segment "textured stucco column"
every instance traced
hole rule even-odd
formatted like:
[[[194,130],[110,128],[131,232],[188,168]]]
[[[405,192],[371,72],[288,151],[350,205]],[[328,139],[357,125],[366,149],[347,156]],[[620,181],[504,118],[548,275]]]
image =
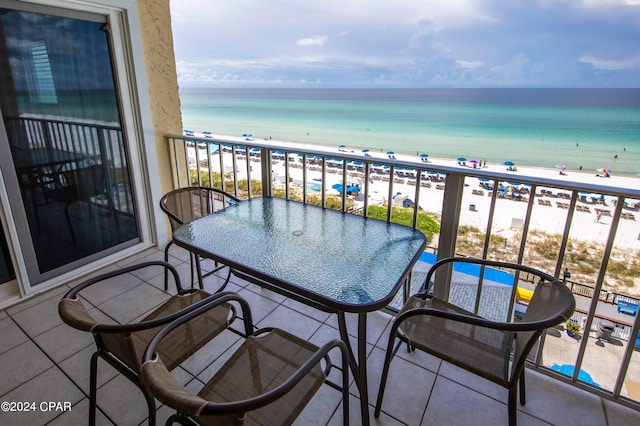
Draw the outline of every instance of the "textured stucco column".
[[[169,0],[137,0],[138,6],[142,40],[150,103],[160,174],[160,183],[163,194],[174,189],[172,157],[165,134],[182,134],[182,123],[171,23]]]
[[[139,15],[140,27],[151,114],[157,159],[157,168],[161,195],[175,188],[174,183],[175,166],[173,162],[173,149],[164,136],[168,134],[182,134],[182,122],[172,31],[169,0],[138,0],[137,4]],[[164,220],[165,231],[157,229],[157,242],[162,246],[171,235],[169,220]],[[159,212],[158,198],[152,196],[155,212],[163,217],[166,216]],[[159,222],[156,226],[162,226]]]

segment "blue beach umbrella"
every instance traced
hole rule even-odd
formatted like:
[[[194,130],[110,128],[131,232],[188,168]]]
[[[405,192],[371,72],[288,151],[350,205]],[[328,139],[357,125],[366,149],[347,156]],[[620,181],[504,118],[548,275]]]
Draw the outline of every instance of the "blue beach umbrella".
[[[466,161],[466,158],[464,157],[459,157],[458,156],[457,161]]]
[[[421,152],[420,157],[425,158],[429,156],[430,155],[426,153],[422,153]]]
[[[505,161],[503,164],[507,166],[511,166],[515,165],[515,163],[511,161]]]
[[[367,153],[371,152],[370,151],[369,149],[363,149],[361,152],[366,154]]]

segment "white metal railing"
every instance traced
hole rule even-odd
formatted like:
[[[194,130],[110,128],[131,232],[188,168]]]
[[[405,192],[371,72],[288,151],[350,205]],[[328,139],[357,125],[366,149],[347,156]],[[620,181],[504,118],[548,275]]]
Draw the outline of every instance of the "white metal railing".
[[[614,207],[607,210],[611,222],[598,259],[599,266],[591,273],[592,283],[567,282],[582,301],[572,319],[583,326],[584,338],[579,342],[574,361],[575,373],[570,377],[555,373],[543,365],[545,338],[538,347],[535,367],[556,378],[640,410],[640,402],[630,397],[622,387],[629,374],[636,374],[635,380],[640,382],[640,356],[634,356],[634,348],[640,326],[640,314],[621,316],[606,315],[601,312],[607,304],[615,307],[618,300],[638,303],[637,297],[609,291],[605,283],[618,229],[622,221],[636,219],[631,209],[640,201],[640,189],[581,183],[540,177],[515,175],[511,172],[496,172],[485,169],[439,165],[418,159],[414,161],[392,158],[371,157],[363,153],[244,138],[197,137],[192,135],[168,135],[167,139],[174,154],[174,174],[176,187],[196,185],[222,188],[241,198],[260,196],[278,196],[367,216],[377,197],[383,197],[387,221],[395,221],[398,210],[393,209],[397,188],[409,193],[409,206],[413,206],[411,226],[418,227],[421,203],[430,203],[427,189],[441,191],[441,205],[436,206],[440,219],[440,229],[430,248],[440,258],[471,253],[458,252],[456,244],[461,227],[460,220],[466,189],[470,181],[482,181],[483,189],[474,190],[474,196],[488,191],[490,200],[484,237],[478,244],[483,249],[474,256],[534,265],[526,253],[532,215],[535,209],[551,206],[552,199],[563,212],[561,237],[554,248],[557,253],[549,273],[565,280],[570,277],[568,253],[572,244],[571,225],[575,215],[584,212],[583,202],[592,202],[591,207],[599,206],[597,199],[589,200],[584,193],[599,194],[613,201]],[[492,189],[515,179],[523,189],[522,193],[506,195],[524,208],[524,218],[518,226],[520,243],[506,259],[492,257],[492,222],[499,206],[498,200],[506,194]],[[618,359],[612,361],[609,383],[596,388],[578,379],[580,368],[588,363],[591,349],[587,345],[594,337],[587,338],[591,329],[596,333],[604,322],[614,323],[613,338],[624,341]],[[447,297],[449,289],[436,286],[433,292],[442,297]],[[336,185],[341,185],[332,196],[329,191]],[[382,193],[377,189],[382,181],[385,185]],[[405,296],[413,290],[406,288]]]

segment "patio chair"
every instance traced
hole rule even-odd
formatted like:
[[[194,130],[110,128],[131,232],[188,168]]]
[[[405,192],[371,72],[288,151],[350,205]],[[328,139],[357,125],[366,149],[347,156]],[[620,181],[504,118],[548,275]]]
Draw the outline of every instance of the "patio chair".
[[[160,201],[160,206],[162,210],[169,218],[172,230],[173,232],[180,226],[188,223],[194,220],[227,208],[241,201],[238,198],[230,194],[218,189],[207,187],[187,187],[171,191],[163,196]],[[200,256],[190,252],[191,274],[191,280],[192,286],[194,281],[193,270],[195,265],[199,286],[202,290],[203,287],[203,278],[212,274],[223,268],[216,263],[213,270],[203,275],[200,262]],[[172,239],[166,246],[164,252],[164,260],[168,263],[169,249],[174,243]],[[231,272],[230,270],[224,283],[217,291],[222,291],[228,282]],[[165,273],[165,291],[168,285],[167,276]]]
[[[457,305],[433,296],[427,291],[412,295],[392,323],[374,416],[379,417],[391,361],[403,341],[412,349],[419,349],[509,389],[508,403],[509,425],[516,425],[516,400],[519,383],[520,391],[520,404],[525,405],[525,390],[524,367],[528,354],[545,329],[566,322],[575,310],[575,299],[570,290],[558,279],[541,271],[522,265],[481,259],[456,257],[441,260],[435,263],[426,275],[425,288],[433,284],[450,284],[450,300],[457,299]],[[535,289],[523,317],[514,307],[517,285],[522,279],[534,283]],[[495,301],[501,294],[507,305],[499,307]],[[470,292],[475,301],[459,295]]]
[[[183,289],[177,272],[172,265],[159,261],[152,261],[130,266],[92,278],[76,286],[64,295],[59,304],[59,314],[65,323],[79,330],[92,333],[97,349],[91,357],[90,370],[90,398],[89,425],[95,425],[97,394],[97,362],[100,357],[141,389],[147,402],[150,425],[155,425],[155,400],[142,384],[139,376],[144,350],[155,334],[165,325],[209,300],[225,293],[217,294],[213,296],[203,290]],[[115,320],[103,324],[90,313],[91,307],[83,302],[84,291],[91,287],[96,290],[95,286],[109,286],[126,274],[150,273],[153,268],[160,268],[173,276],[177,291],[176,295],[168,297],[167,300],[139,321],[132,323],[119,323]],[[172,360],[167,362],[167,368],[172,369],[225,329],[237,318],[234,305],[227,303],[217,305],[199,319],[202,324],[186,324],[184,333],[171,335],[159,348],[160,353],[170,354]]]
[[[246,340],[214,371],[212,376],[199,391],[194,391],[192,384],[184,386],[168,371],[172,358],[159,351],[165,340],[189,321],[196,321],[203,315],[226,301],[229,295],[210,301],[169,324],[153,338],[145,352],[141,372],[142,380],[154,396],[161,402],[177,411],[167,420],[166,425],[177,423],[184,425],[205,424],[230,424],[291,425],[324,382],[342,392],[343,424],[347,425],[349,421],[349,366],[346,344],[340,340],[333,340],[320,347],[280,329],[266,328],[254,331],[251,327],[251,313],[248,305],[242,305],[242,316],[245,320]],[[334,367],[341,371],[342,383],[338,385],[328,381],[330,370]],[[330,358],[336,351],[340,352],[341,365],[333,365]]]

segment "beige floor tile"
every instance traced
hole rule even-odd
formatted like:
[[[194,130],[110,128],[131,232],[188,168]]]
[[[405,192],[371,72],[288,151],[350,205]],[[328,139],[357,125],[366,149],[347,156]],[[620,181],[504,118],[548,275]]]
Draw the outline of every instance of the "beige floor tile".
[[[3,395],[20,386],[50,368],[54,365],[48,357],[31,341],[27,341],[0,355],[0,366],[2,366],[2,380],[0,380],[0,395]]]

